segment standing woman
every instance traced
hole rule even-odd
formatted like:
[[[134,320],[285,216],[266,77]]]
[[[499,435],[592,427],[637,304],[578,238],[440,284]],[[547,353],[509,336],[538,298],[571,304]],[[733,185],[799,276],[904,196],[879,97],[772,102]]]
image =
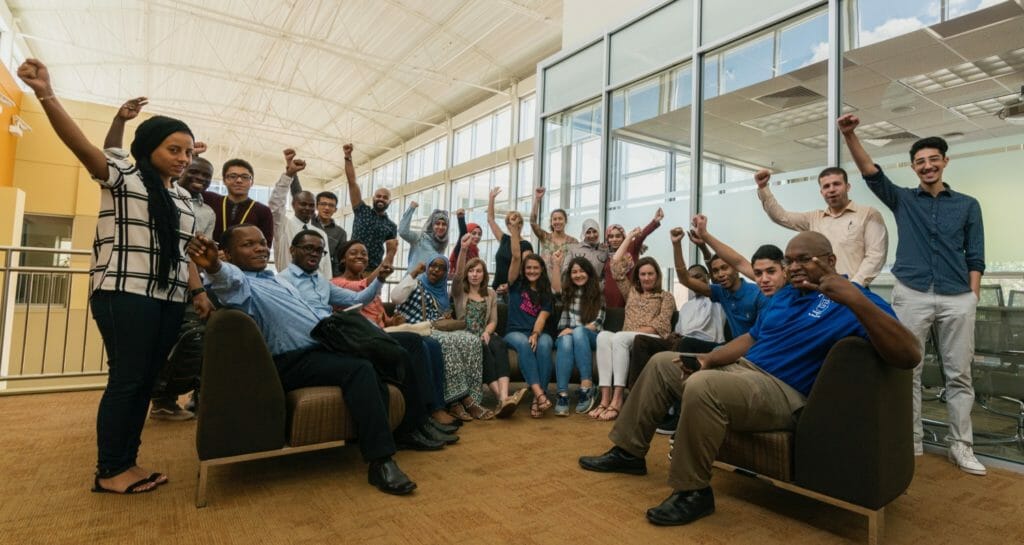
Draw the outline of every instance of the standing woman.
[[[101,187],[100,209],[90,270],[91,292],[90,309],[100,331],[108,357],[108,382],[101,399],[97,416],[98,463],[92,491],[131,494],[151,491],[168,480],[165,475],[140,468],[136,460],[154,381],[175,342],[191,286],[199,289],[199,280],[186,259],[185,245],[194,231],[195,221],[188,192],[172,183],[191,163],[194,147],[192,132],[182,121],[156,115],[140,124],[130,148],[136,164],[108,156],[90,143],[54,95],[46,67],[39,60],[29,59],[18,68],[18,76],[35,92],[55,132]],[[210,304],[204,295],[194,303],[199,307]]]
[[[624,324],[621,332],[602,331],[597,338],[597,358],[601,395],[601,404],[589,414],[600,420],[615,420],[623,404],[623,395],[628,375],[630,352],[636,335],[658,336],[665,339],[671,332],[671,318],[675,305],[672,293],[662,290],[662,274],[657,262],[651,257],[641,258],[628,276],[626,271],[630,270],[627,249],[630,242],[640,234],[640,229],[636,228],[629,234],[612,259],[612,270],[614,277],[626,299]]]
[[[501,301],[507,301],[508,287],[508,272],[512,257],[512,245],[510,235],[504,233],[496,220],[495,203],[496,197],[501,192],[501,187],[495,187],[490,191],[487,212],[488,223],[494,237],[499,240],[499,246],[495,256],[496,269],[492,285]],[[506,227],[512,232],[512,224],[519,225],[514,229],[519,241],[518,246],[520,257],[534,251],[529,241],[523,240],[521,236],[522,223],[522,215],[517,211],[513,210],[508,212],[505,218]]]
[[[561,270],[553,266],[552,257],[556,251],[561,251],[564,256],[570,245],[578,242],[575,238],[568,235],[565,231],[567,220],[567,214],[565,210],[559,208],[551,211],[549,219],[551,232],[545,231],[538,221],[540,204],[546,190],[542,186],[535,189],[534,198],[530,214],[530,226],[539,241],[540,255],[547,266],[549,278],[555,278],[561,274]]]
[[[497,398],[497,409],[496,416],[500,418],[512,416],[526,390],[522,389],[514,395],[509,396],[509,361],[508,346],[496,332],[498,323],[496,293],[487,284],[488,275],[485,262],[477,256],[467,261],[469,247],[473,242],[473,235],[467,234],[461,240],[462,249],[456,267],[456,277],[452,284],[452,296],[456,319],[466,319],[466,330],[471,333],[480,337],[483,347],[483,383],[487,384]]]
[[[534,394],[531,416],[539,419],[552,405],[546,394],[551,372],[553,340],[544,331],[546,321],[553,311],[553,298],[545,264],[538,254],[529,253],[525,258],[519,253],[513,253],[508,272],[509,294],[507,333],[505,340],[517,352],[519,367],[526,382]],[[517,246],[523,219],[518,215],[511,219],[509,225],[513,247]]]
[[[605,316],[605,304],[597,274],[588,260],[580,256],[572,259],[562,278],[553,277],[553,291],[562,294],[563,308],[558,325],[556,365],[556,382],[558,390],[558,397],[555,408],[555,416],[569,416],[568,386],[574,364],[578,370],[581,382],[575,412],[581,415],[592,410],[596,398],[592,382],[593,353]],[[563,257],[561,251],[556,251],[552,262],[561,270]]]
[[[582,238],[580,242],[570,245],[565,254],[566,264],[576,257],[584,257],[590,262],[595,271],[603,271],[606,263],[611,255],[606,244],[602,243],[600,239],[600,227],[597,221],[589,218],[583,221],[581,232]]]
[[[428,258],[437,254],[444,254],[448,244],[449,236],[449,215],[447,211],[435,209],[424,224],[421,232],[412,232],[411,227],[412,217],[418,207],[418,203],[412,200],[402,217],[398,229],[398,235],[410,244],[407,266],[408,271],[413,270],[419,263],[425,263]]]
[[[482,381],[483,349],[479,337],[466,331],[442,331],[434,328],[430,335],[441,344],[445,371],[444,400],[453,416],[464,421],[493,418],[493,412],[480,406]],[[392,291],[392,301],[398,305],[396,310],[409,323],[432,322],[451,317],[451,300],[447,291],[448,261],[443,255],[435,255],[418,264]]]
[[[659,206],[652,220],[627,247],[627,251],[632,263],[636,263],[644,248],[644,240],[655,230],[659,227],[664,216],[663,210]],[[620,308],[625,306],[625,299],[613,277],[611,270],[611,262],[607,261],[604,266],[603,274],[605,302],[608,307],[616,307]],[[606,229],[606,242],[609,252],[614,254],[625,240],[626,232],[620,224],[613,224]]]
[[[465,210],[461,208],[456,211],[456,215],[458,224],[458,238],[453,250],[449,258],[449,263],[458,263],[464,246],[466,246],[466,262],[479,257],[479,250],[478,245],[482,235],[482,229],[477,223],[467,223],[465,219]],[[450,275],[450,279],[454,280],[460,271],[455,266]],[[471,236],[470,242],[468,246],[461,243],[465,238],[467,234]]]

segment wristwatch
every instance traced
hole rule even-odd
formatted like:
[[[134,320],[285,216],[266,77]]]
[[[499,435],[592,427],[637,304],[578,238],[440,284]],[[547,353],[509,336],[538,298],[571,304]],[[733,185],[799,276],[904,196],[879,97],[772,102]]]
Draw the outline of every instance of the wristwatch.
[[[202,293],[205,293],[206,291],[205,287],[199,287],[189,291],[190,298],[193,298],[198,295]]]

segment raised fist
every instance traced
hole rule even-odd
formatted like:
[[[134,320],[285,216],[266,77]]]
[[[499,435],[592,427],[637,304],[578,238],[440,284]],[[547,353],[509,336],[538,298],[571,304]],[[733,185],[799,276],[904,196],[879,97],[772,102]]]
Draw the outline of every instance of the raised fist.
[[[136,118],[144,106],[148,104],[148,100],[147,97],[137,97],[127,101],[121,106],[116,114],[117,118],[127,121]]]
[[[306,163],[304,160],[296,158],[296,153],[294,149],[288,148],[283,151],[286,162],[286,175],[293,176],[302,170],[306,167]]]
[[[859,125],[860,121],[854,114],[844,114],[837,119],[837,126],[841,133],[846,134],[852,134]]]
[[[756,184],[758,188],[763,188],[767,186],[770,179],[771,174],[769,170],[765,169],[762,169],[757,171],[754,175],[754,179]]]
[[[670,236],[672,244],[680,243],[685,236],[685,230],[681,227],[675,227],[670,230]]]

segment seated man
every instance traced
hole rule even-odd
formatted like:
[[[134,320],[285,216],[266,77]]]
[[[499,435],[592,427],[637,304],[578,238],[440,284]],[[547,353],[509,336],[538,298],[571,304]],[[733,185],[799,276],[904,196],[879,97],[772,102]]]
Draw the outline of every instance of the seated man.
[[[386,493],[399,495],[411,493],[417,486],[401,470],[392,457],[396,449],[389,427],[386,405],[381,395],[381,386],[373,365],[368,360],[330,352],[311,338],[310,332],[326,314],[318,313],[302,300],[297,290],[290,284],[278,281],[272,271],[266,270],[269,252],[265,237],[256,226],[240,225],[228,229],[222,238],[224,256],[227,262],[220,262],[217,245],[200,233],[188,243],[188,253],[192,262],[207,272],[208,287],[224,306],[245,311],[256,321],[273,356],[282,385],[286,391],[313,386],[340,386],[358,433],[358,444],[363,457],[369,464],[368,481]],[[349,304],[362,302],[356,296]],[[372,299],[375,290],[367,290]]]
[[[674,492],[660,505],[647,511],[647,520],[658,525],[684,525],[714,512],[714,500],[710,484],[712,465],[728,431],[766,431],[794,429],[794,413],[804,406],[828,351],[840,339],[853,335],[867,338],[888,365],[911,370],[921,356],[914,336],[894,318],[892,309],[874,294],[834,273],[835,257],[828,239],[816,232],[801,232],[789,242],[784,257],[791,284],[778,292],[750,330],[714,352],[698,355],[699,370],[680,373],[679,360],[659,360],[648,365],[642,373],[609,436],[614,446],[603,455],[580,457],[580,466],[592,471],[646,474],[645,456],[658,421],[675,396],[682,399],[681,414],[668,481]]]
[[[423,362],[427,358],[421,337],[414,333],[395,333],[390,335],[401,347],[398,357],[389,357],[386,363],[401,371],[402,381],[395,384],[401,392],[406,402],[406,409],[403,420],[395,431],[398,449],[439,450],[447,444],[454,444],[459,438],[444,432],[452,432],[456,429],[432,424],[428,419],[427,404],[420,392],[430,393],[429,382],[423,365],[413,362]],[[353,301],[366,305],[371,303],[377,295],[383,282],[393,269],[386,262],[378,270],[377,276],[367,288],[357,292],[337,286],[320,276],[319,267],[325,253],[325,241],[319,231],[303,230],[295,234],[291,242],[290,251],[292,260],[290,265],[278,274],[277,278],[294,286],[304,302],[318,314],[325,317],[331,314],[333,308],[351,305]]]

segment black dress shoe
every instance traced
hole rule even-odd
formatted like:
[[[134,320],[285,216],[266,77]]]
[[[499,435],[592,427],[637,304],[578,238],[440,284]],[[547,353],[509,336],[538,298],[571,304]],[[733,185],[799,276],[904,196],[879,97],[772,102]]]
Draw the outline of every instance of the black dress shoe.
[[[428,417],[427,421],[426,423],[430,426],[439,431],[446,434],[453,434],[459,430],[459,426],[453,425],[449,425],[440,423],[433,419]]]
[[[417,486],[398,466],[396,462],[390,457],[370,462],[368,472],[368,482],[383,492],[395,495],[404,495],[413,491]]]
[[[438,421],[432,417],[428,417],[429,421],[436,426],[440,426],[442,430],[448,433],[447,429],[453,427],[457,430],[459,428],[463,425],[463,420],[455,419],[449,424],[442,423]]]
[[[428,423],[424,423],[419,429],[419,430],[423,436],[434,441],[438,441],[448,445],[458,442],[459,438],[457,435],[445,433],[438,430]]]
[[[644,475],[647,473],[646,462],[644,458],[634,456],[616,446],[600,456],[585,456],[579,458],[579,464],[582,468],[590,471],[603,472],[616,472],[637,475]]]
[[[422,432],[418,429],[395,438],[396,445],[399,450],[407,450],[428,451],[439,450],[445,447],[445,442],[435,440],[424,436]]]
[[[648,521],[656,525],[669,526],[686,524],[713,513],[715,509],[713,492],[709,486],[703,489],[687,491],[676,491],[658,506],[648,510],[646,514]]]

